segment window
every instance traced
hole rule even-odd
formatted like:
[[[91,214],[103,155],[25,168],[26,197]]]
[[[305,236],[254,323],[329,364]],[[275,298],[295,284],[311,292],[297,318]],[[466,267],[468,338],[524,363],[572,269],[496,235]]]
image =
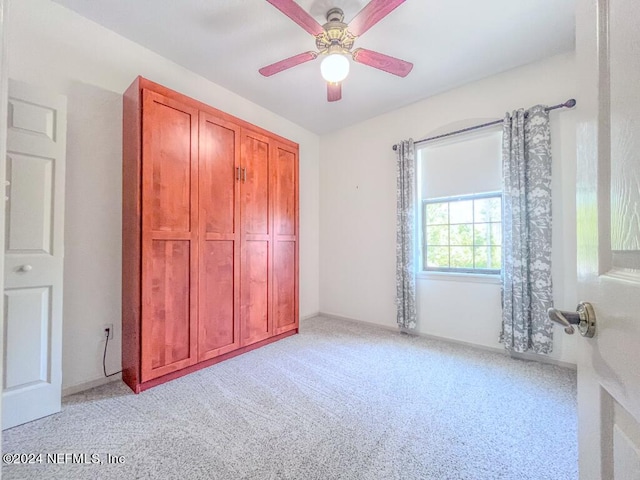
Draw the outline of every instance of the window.
[[[494,274],[499,274],[501,267],[501,249],[502,239],[501,216],[501,192],[424,200],[422,213],[423,225],[423,270],[430,271]]]
[[[422,271],[426,273],[439,272],[462,274],[481,274],[488,278],[501,272],[502,234],[501,230],[502,198],[502,129],[496,128],[452,137],[428,143],[417,150],[417,180],[416,211],[418,219],[419,255]]]

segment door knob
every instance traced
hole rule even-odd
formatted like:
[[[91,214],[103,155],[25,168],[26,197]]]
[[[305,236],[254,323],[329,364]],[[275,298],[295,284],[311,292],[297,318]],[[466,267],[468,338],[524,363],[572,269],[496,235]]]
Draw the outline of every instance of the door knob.
[[[28,265],[23,265],[18,268],[18,271],[24,272],[28,272],[32,270],[33,267],[32,266],[27,264]]]
[[[596,319],[594,310],[591,304],[587,302],[580,302],[577,307],[577,312],[569,312],[563,311],[553,308],[549,308],[547,312],[551,320],[564,326],[564,331],[568,334],[572,334],[575,332],[574,325],[578,325],[578,329],[582,336],[591,338],[595,335],[596,325]]]

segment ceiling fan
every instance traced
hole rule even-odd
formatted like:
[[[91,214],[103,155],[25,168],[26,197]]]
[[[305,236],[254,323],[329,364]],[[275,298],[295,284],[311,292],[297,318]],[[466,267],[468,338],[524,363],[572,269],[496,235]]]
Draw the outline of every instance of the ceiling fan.
[[[327,98],[329,102],[340,100],[342,96],[341,83],[349,72],[348,55],[356,62],[376,68],[401,77],[406,77],[413,68],[413,64],[400,59],[362,48],[353,49],[354,41],[406,0],[371,0],[353,19],[348,25],[343,23],[344,15],[340,8],[332,8],[326,13],[327,24],[321,25],[309,14],[293,0],[266,0],[271,4],[316,38],[317,51],[309,51],[288,58],[264,67],[259,70],[262,75],[267,77],[324,55],[321,67],[322,76],[327,82]]]

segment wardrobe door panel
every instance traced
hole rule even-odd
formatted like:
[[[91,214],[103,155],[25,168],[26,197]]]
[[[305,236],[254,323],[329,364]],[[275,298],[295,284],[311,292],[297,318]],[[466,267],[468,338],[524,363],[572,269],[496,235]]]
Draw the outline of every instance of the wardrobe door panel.
[[[270,188],[273,198],[273,296],[272,300],[273,310],[274,334],[278,334],[298,328],[299,324],[298,305],[298,167],[297,149],[273,141],[274,148]]]
[[[240,185],[241,229],[241,325],[242,345],[248,345],[265,339],[272,336],[271,301],[271,260],[272,254],[270,190],[270,138],[252,131],[244,130],[242,136],[242,168]]]
[[[239,348],[240,343],[239,326],[239,274],[239,246],[240,236],[238,220],[239,214],[238,196],[239,190],[239,158],[240,140],[239,127],[201,111],[200,118],[199,192],[200,196],[200,243],[199,324],[198,357],[201,362]]]
[[[296,241],[276,241],[274,245],[274,287],[273,304],[274,328],[276,334],[296,328],[298,324],[298,320],[296,298],[297,289],[296,280]]]
[[[154,102],[154,108],[145,116],[145,120],[153,130],[149,134],[154,139],[144,145],[147,149],[145,158],[150,161],[151,188],[146,193],[150,198],[146,205],[150,209],[149,214],[152,220],[151,227],[153,231],[185,232],[190,231],[191,209],[191,174],[192,164],[190,139],[191,141],[192,116],[191,112],[184,112],[163,103]]]
[[[297,155],[293,152],[286,149],[280,146],[276,146],[275,164],[273,170],[272,190],[274,191],[274,231],[275,235],[288,235],[295,236],[297,232]]]
[[[262,340],[271,336],[271,330],[269,308],[269,241],[246,241],[242,259],[243,267],[241,293],[242,326],[243,346]]]
[[[151,303],[150,307],[151,311],[147,334],[144,340],[148,347],[142,352],[145,358],[150,357],[150,366],[153,370],[187,360],[191,357],[190,344],[190,250],[188,241],[169,241],[155,240],[152,245],[152,268],[151,279],[152,289],[150,297]]]
[[[242,193],[241,202],[242,208],[241,212],[243,229],[242,235],[269,235],[269,146],[268,139],[252,134],[246,134],[244,137],[242,163],[242,176],[241,189]]]
[[[201,276],[200,293],[199,328],[199,361],[213,357],[234,349],[239,345],[238,329],[235,323],[236,299],[234,292],[236,285],[234,279],[234,241],[206,241],[201,251],[202,258],[200,268]]]
[[[201,112],[200,129],[200,156],[199,160],[200,200],[200,216],[204,233],[211,234],[231,235],[235,233],[236,219],[236,185],[238,179],[236,175],[238,140],[237,127],[233,125]]]
[[[147,90],[143,90],[142,142],[142,274],[141,345],[141,380],[147,381],[193,364],[197,359],[197,293],[198,251],[197,239],[198,213],[197,209],[198,141],[198,111],[175,100]]]

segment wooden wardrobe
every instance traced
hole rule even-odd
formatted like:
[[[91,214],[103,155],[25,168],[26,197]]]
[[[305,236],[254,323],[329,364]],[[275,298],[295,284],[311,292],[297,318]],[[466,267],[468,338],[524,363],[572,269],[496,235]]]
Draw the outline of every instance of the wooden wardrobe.
[[[123,379],[136,393],[177,377],[296,333],[299,325],[298,290],[299,243],[298,145],[292,142],[139,76],[123,95],[123,276],[122,355]]]

